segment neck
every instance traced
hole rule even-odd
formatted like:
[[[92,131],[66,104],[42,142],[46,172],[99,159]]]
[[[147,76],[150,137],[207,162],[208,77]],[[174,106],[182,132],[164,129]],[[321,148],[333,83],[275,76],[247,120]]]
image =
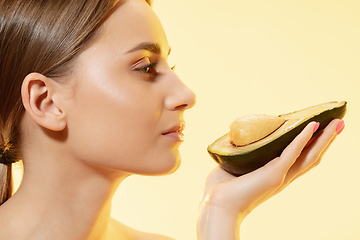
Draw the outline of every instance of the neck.
[[[8,209],[17,209],[10,216],[14,216],[18,226],[26,226],[22,231],[22,236],[31,236],[31,239],[57,239],[53,237],[57,235],[62,239],[99,239],[103,240],[107,239],[111,210],[111,201],[114,194],[119,185],[128,175],[125,174],[110,172],[110,170],[100,170],[79,161],[71,161],[68,159],[51,159],[42,157],[34,161],[27,159],[24,162],[24,175],[22,183],[16,194],[10,200],[3,205],[8,205]]]

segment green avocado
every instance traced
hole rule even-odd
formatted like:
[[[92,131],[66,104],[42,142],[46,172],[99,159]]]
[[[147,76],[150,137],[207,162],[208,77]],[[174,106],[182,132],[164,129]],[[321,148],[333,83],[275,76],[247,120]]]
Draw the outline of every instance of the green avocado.
[[[260,168],[273,159],[281,155],[283,150],[303,129],[307,124],[313,121],[321,123],[320,124],[319,128],[313,137],[315,137],[334,119],[341,119],[345,116],[347,103],[346,101],[340,102],[330,102],[318,105],[301,110],[285,114],[278,115],[278,116],[286,119],[285,123],[275,131],[266,137],[249,145],[238,147],[232,144],[227,133],[208,146],[207,150],[211,157],[225,170],[237,176],[245,174]]]

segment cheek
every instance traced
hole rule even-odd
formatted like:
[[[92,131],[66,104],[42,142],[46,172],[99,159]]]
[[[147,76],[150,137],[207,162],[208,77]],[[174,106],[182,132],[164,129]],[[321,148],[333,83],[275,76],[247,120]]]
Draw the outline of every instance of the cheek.
[[[143,174],[155,174],[170,171],[178,166],[179,158],[177,147],[171,145],[162,139],[161,133],[164,129],[161,125],[161,119],[163,103],[160,95],[156,93],[150,88],[129,81],[130,84],[108,84],[96,82],[96,84],[88,84],[80,89],[82,90],[77,92],[74,102],[77,104],[72,108],[71,119],[69,115],[69,141],[74,157],[83,161],[93,164],[120,170]]]

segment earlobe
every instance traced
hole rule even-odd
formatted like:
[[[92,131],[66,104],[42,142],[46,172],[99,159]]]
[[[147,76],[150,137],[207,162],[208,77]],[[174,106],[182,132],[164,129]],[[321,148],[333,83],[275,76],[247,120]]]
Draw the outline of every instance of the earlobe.
[[[23,82],[21,92],[22,96],[22,100],[26,111],[37,124],[43,127],[53,131],[62,131],[66,126],[65,113],[62,111],[54,100],[54,95],[58,93],[58,89],[57,88],[58,84],[51,79],[44,76],[44,75],[37,73],[31,73],[27,75]]]

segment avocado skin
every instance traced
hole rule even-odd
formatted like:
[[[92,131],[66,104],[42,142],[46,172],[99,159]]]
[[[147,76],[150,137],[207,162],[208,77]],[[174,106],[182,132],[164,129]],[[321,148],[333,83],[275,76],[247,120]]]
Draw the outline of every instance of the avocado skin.
[[[314,138],[319,135],[330,122],[334,119],[341,119],[345,116],[346,112],[346,102],[342,106],[333,108],[320,113],[306,120],[281,136],[273,141],[254,150],[234,155],[222,155],[215,153],[211,152],[209,145],[208,152],[210,155],[223,169],[236,176],[240,176],[253,171],[263,166],[273,159],[280,156],[282,152],[303,129],[312,121],[319,122],[320,124],[319,128],[312,138]],[[281,114],[280,117],[288,114]]]

